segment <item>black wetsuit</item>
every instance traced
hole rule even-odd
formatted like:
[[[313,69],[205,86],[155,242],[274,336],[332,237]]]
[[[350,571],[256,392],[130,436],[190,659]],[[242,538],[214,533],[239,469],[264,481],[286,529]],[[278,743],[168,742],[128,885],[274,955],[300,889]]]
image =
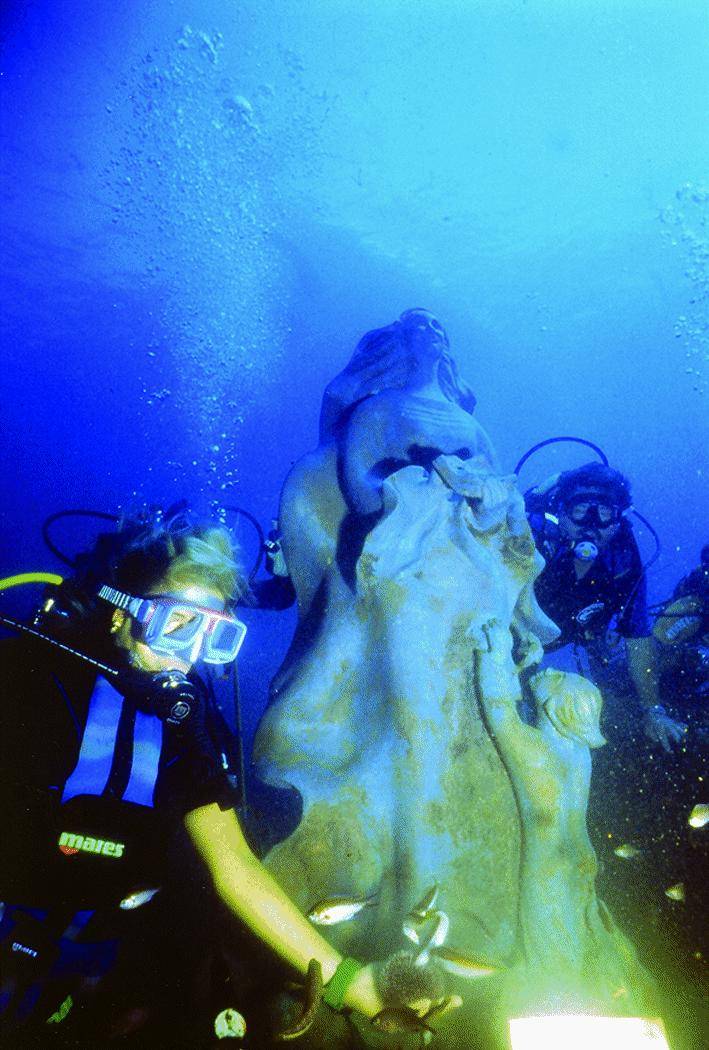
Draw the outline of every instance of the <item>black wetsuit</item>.
[[[224,722],[205,689],[197,718],[184,728],[174,729],[140,706],[135,692],[123,693],[86,663],[40,643],[19,638],[0,642],[0,715],[1,807],[4,845],[0,877],[0,947],[1,959],[0,1020],[12,1033],[19,1024],[46,1025],[49,1016],[58,1017],[72,990],[87,978],[96,979],[111,969],[119,950],[115,931],[133,918],[139,927],[149,909],[121,910],[118,903],[137,893],[164,885],[169,846],[188,811],[216,801],[223,810],[235,806],[238,795],[228,756],[229,736]]]
[[[673,593],[673,601],[682,597],[694,597],[702,602],[702,612],[703,622],[701,630],[703,634],[708,629],[709,619],[709,569],[702,566],[693,570],[679,581]]]
[[[528,515],[536,545],[546,562],[545,568],[535,582],[535,594],[542,609],[560,628],[562,635],[548,648],[555,649],[570,643],[586,646],[602,640],[611,623],[618,634],[626,638],[648,637],[651,633],[647,612],[646,587],[640,557],[630,524],[623,522],[618,533],[594,561],[587,573],[580,580],[576,577],[573,549],[566,541],[557,525],[535,510]]]
[[[675,588],[670,604],[684,598],[694,599],[693,611],[685,614],[695,626],[689,637],[685,634],[681,641],[674,643],[667,651],[661,678],[662,694],[670,701],[680,702],[696,710],[701,705],[705,739],[709,738],[709,713],[706,708],[709,697],[709,570],[701,567],[694,570],[681,580]],[[681,612],[676,619],[681,624],[682,616]]]

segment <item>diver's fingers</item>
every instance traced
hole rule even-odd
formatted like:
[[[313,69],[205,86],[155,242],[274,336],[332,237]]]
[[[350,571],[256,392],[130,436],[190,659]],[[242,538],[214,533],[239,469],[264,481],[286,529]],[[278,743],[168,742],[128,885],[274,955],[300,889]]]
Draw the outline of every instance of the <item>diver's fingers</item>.
[[[647,736],[651,743],[662,748],[666,752],[670,752],[672,749],[670,745],[669,739],[666,727],[661,721],[655,721],[650,723],[646,730]]]
[[[658,727],[658,736],[663,746],[666,751],[672,751],[675,744],[681,742],[688,731],[688,725],[665,716]]]
[[[661,746],[667,752],[672,751],[674,745],[682,740],[688,730],[688,726],[660,712],[651,712],[646,716],[645,727],[645,732],[648,738],[653,744]]]
[[[674,722],[670,730],[674,742],[680,742],[688,731],[688,725],[680,722]]]

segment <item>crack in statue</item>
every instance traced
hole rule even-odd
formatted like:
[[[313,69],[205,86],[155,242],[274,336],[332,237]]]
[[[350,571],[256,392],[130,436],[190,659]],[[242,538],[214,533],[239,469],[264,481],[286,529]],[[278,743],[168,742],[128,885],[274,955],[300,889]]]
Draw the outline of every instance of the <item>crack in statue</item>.
[[[299,620],[293,643],[272,685],[272,699],[258,730],[254,757],[265,780],[294,785],[303,797],[303,818],[293,835],[272,850],[265,863],[303,909],[332,894],[376,898],[352,920],[329,931],[339,950],[369,960],[400,952],[405,916],[429,885],[439,885],[441,906],[450,919],[450,941],[466,959],[479,956],[506,964],[497,975],[478,982],[447,975],[449,990],[465,997],[465,1007],[447,1016],[436,1045],[470,1048],[482,1014],[495,1015],[495,1004],[533,1005],[549,992],[549,975],[574,971],[578,995],[597,1004],[611,985],[625,987],[628,996],[643,977],[633,953],[594,894],[595,858],[584,829],[590,766],[588,739],[567,747],[567,738],[544,728],[532,729],[517,716],[520,671],[540,660],[543,646],[559,634],[534,601],[533,583],[544,563],[534,546],[514,477],[501,475],[489,437],[472,415],[476,399],[458,375],[445,332],[432,314],[416,309],[362,339],[346,369],[328,385],[322,405],[319,446],[296,463],[283,488],[280,513],[284,554],[298,596]],[[529,803],[540,791],[540,760],[550,808],[544,821]],[[570,678],[562,687],[572,695],[579,685]],[[342,1046],[332,1033],[322,1045]]]

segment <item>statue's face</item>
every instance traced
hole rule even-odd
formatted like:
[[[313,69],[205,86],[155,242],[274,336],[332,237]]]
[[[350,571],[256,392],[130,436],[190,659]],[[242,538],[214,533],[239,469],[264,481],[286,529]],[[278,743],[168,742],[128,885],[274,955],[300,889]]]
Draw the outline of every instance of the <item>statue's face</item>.
[[[434,315],[428,311],[416,309],[407,311],[401,315],[400,322],[404,330],[407,346],[411,354],[421,360],[438,361],[449,346],[448,338],[444,328]]]

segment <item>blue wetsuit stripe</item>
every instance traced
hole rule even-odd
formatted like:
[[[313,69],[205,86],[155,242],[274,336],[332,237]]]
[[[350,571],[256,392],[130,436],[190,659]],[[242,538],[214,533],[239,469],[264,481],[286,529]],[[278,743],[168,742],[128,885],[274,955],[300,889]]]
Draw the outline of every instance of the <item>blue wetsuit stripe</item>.
[[[132,766],[128,783],[122,797],[126,801],[145,806],[154,806],[154,792],[158,774],[163,738],[163,722],[156,716],[136,710],[133,744]]]
[[[30,1016],[37,1003],[45,985],[45,980],[39,980],[28,987],[17,1008],[17,1017],[18,1021],[24,1021]]]
[[[87,719],[77,763],[65,784],[62,796],[62,804],[79,795],[101,795],[105,789],[112,769],[118,728],[124,699],[105,678],[98,676],[90,701]]]
[[[95,909],[83,909],[76,912],[61,936],[63,940],[73,941],[78,937],[88,924],[95,913]]]

